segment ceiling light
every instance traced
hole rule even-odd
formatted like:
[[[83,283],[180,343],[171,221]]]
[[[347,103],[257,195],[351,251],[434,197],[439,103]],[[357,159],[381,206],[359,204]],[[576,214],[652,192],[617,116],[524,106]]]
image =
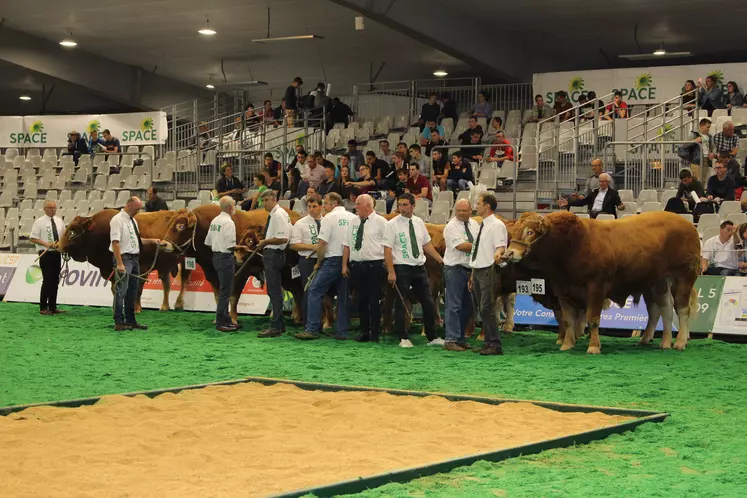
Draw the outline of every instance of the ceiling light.
[[[270,37],[264,38],[254,39],[251,41],[258,43],[274,42],[287,41],[301,40],[312,39],[323,39],[323,36],[311,34],[312,35],[302,35],[282,37]]]
[[[210,89],[214,89],[216,87],[212,84],[208,84],[207,83],[206,88]]]
[[[31,97],[30,96],[26,94],[22,94],[19,98],[21,100],[26,101],[30,101],[31,99]]]
[[[666,51],[664,48],[664,44],[662,43],[658,49],[653,52],[653,55],[660,56],[666,55],[667,52]]]
[[[61,46],[68,48],[76,47],[78,45],[76,41],[72,38],[72,33],[70,32],[68,37],[59,42]]]
[[[440,64],[439,64],[438,68],[433,72],[433,75],[437,77],[444,77],[448,75],[448,72],[444,70]]]
[[[217,32],[211,28],[209,22],[209,18],[206,18],[206,26],[198,31],[199,34],[207,36],[211,36],[216,34]]]

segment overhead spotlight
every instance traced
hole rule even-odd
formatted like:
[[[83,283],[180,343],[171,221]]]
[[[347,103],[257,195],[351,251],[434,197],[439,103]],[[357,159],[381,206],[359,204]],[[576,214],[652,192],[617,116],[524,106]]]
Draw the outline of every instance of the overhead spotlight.
[[[31,97],[30,96],[26,94],[22,94],[19,98],[21,100],[26,101],[30,101],[31,99]]]
[[[438,68],[433,72],[433,75],[437,77],[444,77],[448,75],[448,72],[444,70],[440,64],[439,64]]]
[[[658,56],[663,56],[667,54],[666,50],[665,50],[663,42],[662,42],[659,48],[653,52],[653,55]]]
[[[210,89],[214,89],[216,87],[212,84],[208,84],[207,83],[206,88]]]
[[[211,36],[216,34],[217,32],[210,27],[209,18],[206,18],[206,26],[198,31],[199,34],[206,36]]]
[[[61,46],[68,48],[72,48],[77,46],[79,44],[73,39],[71,31],[70,33],[69,31],[69,36],[61,41],[59,42]]]

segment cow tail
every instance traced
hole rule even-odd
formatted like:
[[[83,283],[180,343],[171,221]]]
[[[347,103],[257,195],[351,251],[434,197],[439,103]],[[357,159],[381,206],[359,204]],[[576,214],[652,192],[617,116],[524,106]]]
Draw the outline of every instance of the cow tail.
[[[698,293],[695,285],[691,291],[689,303],[689,322],[691,326],[697,314],[698,308]]]

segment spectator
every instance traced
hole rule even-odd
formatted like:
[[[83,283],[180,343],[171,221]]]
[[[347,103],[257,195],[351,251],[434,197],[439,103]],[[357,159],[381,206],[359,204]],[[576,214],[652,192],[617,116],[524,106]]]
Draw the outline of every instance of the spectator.
[[[480,91],[477,98],[478,102],[474,105],[471,111],[474,116],[487,118],[486,120],[492,116],[493,109],[490,103],[488,94],[484,91]]]
[[[426,124],[422,131],[420,138],[420,144],[425,145],[431,138],[432,133],[435,131],[441,138],[445,137],[445,132],[443,127],[439,125],[437,126],[435,120],[428,120]]]
[[[288,189],[292,194],[298,191],[300,185],[302,180],[301,179],[300,170],[296,167],[291,168],[287,173],[288,179],[287,183]],[[295,197],[295,195],[292,196]]]
[[[207,150],[211,147],[212,138],[208,129],[207,123],[201,122],[199,126],[198,145],[199,150],[202,151],[202,160],[205,161],[206,157]]]
[[[729,81],[727,84],[727,93],[724,98],[726,107],[731,115],[731,110],[735,107],[741,107],[745,106],[744,97],[740,91],[737,85],[734,81]]]
[[[331,119],[332,125],[339,123],[343,123],[347,127],[349,123],[349,118],[355,114],[348,105],[342,102],[339,98],[335,97],[332,101],[332,106],[330,112]]]
[[[458,114],[456,108],[456,103],[451,97],[450,92],[443,92],[441,96],[442,107],[440,116],[442,121],[443,118],[451,118],[456,126],[458,119]]]
[[[390,174],[391,166],[386,162],[377,158],[375,153],[372,151],[366,151],[366,164],[369,167],[371,176],[376,180],[377,184],[385,180],[385,178]]]
[[[297,167],[300,169],[305,163],[307,154],[302,145],[296,145],[295,148],[296,153],[293,160],[291,162],[287,167],[287,171]],[[302,164],[299,166],[299,162]]]
[[[699,123],[699,130],[691,132],[694,139],[692,144],[683,145],[679,148],[678,153],[683,160],[684,166],[690,168],[696,177],[701,177],[701,158],[705,156],[705,166],[710,168],[710,160],[716,157],[713,153],[712,137],[709,133],[711,126],[711,120],[708,118],[702,118]]]
[[[343,167],[347,167],[349,172],[350,170],[350,156],[346,153],[345,153],[339,156],[339,166],[338,173]],[[341,174],[336,174],[336,178],[340,178]]]
[[[513,149],[510,144],[510,141],[505,138],[505,133],[502,131],[498,131],[493,142],[496,146],[491,147],[489,156],[486,161],[490,163],[495,163],[498,168],[502,167],[505,161],[514,161],[514,154]]]
[[[426,199],[430,205],[432,202],[432,190],[430,182],[424,175],[420,174],[420,166],[418,162],[414,161],[409,164],[409,177],[406,184],[406,189],[417,199]]]
[[[75,164],[77,167],[79,159],[81,155],[89,154],[89,150],[85,140],[82,139],[80,133],[74,130],[70,134],[68,139],[67,150],[67,155],[72,155]]]
[[[324,157],[321,151],[318,150],[313,153],[317,164],[325,168],[328,164],[334,168],[335,168],[335,165]]]
[[[431,132],[431,138],[426,142],[425,147],[425,156],[432,157],[433,148],[436,147],[445,145],[445,141],[444,141],[436,130]]]
[[[378,154],[377,153],[377,158],[384,161],[388,164],[392,164],[393,151],[391,151],[390,146],[388,140],[380,140],[379,144],[380,146],[380,150]]]
[[[341,191],[340,183],[335,179],[336,167],[330,164],[325,166],[325,179],[320,184],[317,189],[317,193],[322,197],[331,192],[334,192],[340,195]]]
[[[594,103],[589,101],[588,97],[585,93],[579,96],[578,103],[580,107],[581,105],[579,112],[581,113],[579,117],[580,121],[593,121],[595,117],[594,107]]]
[[[350,159],[351,171],[356,171],[356,177],[360,167],[362,165],[365,163],[365,159],[361,151],[357,149],[357,144],[356,140],[352,139],[348,141],[347,148],[347,153]]]
[[[429,179],[431,175],[431,170],[429,158],[425,156],[421,153],[421,149],[419,145],[413,144],[409,149],[409,153],[411,158],[409,164],[412,164],[414,162],[418,163],[419,167],[419,173],[424,176]]]
[[[323,166],[317,162],[321,155],[321,153],[307,157],[306,178],[309,186],[316,188],[325,178],[325,174]]]
[[[550,117],[553,115],[553,109],[547,104],[545,104],[542,95],[538,94],[535,97],[535,105],[531,109],[531,113],[526,122],[537,122]]]
[[[599,179],[600,175],[604,172],[604,166],[602,160],[599,158],[593,158],[591,163],[592,175],[587,179],[585,187],[584,194],[579,196],[581,198],[591,195],[596,190],[600,188]],[[614,189],[614,181],[610,175],[608,187]]]
[[[697,95],[695,82],[692,80],[687,80],[682,90],[682,103],[685,109],[689,110],[693,110],[696,106],[696,101]]]
[[[473,132],[478,132],[481,137],[484,133],[482,127],[478,123],[476,116],[471,116],[468,121],[468,129],[459,135],[458,138],[460,141],[461,145],[467,145],[471,143],[471,136]]]
[[[258,130],[260,126],[261,121],[261,117],[255,111],[253,104],[249,103],[246,108],[245,113],[245,125],[247,130],[254,132]]]
[[[594,191],[591,195],[581,198],[570,200],[562,198],[558,202],[559,207],[574,206],[588,206],[589,214],[591,218],[595,218],[601,213],[611,214],[617,218],[616,208],[619,210],[624,210],[626,206],[622,202],[617,191],[609,187],[612,180],[611,176],[606,173],[602,173],[599,177],[599,183],[600,187]]]
[[[318,195],[316,188],[309,186],[305,186],[304,195],[294,202],[298,204],[297,208],[294,204],[294,209],[303,213],[307,213],[307,201],[308,199],[317,197]]]
[[[354,181],[351,175],[351,171],[349,165],[341,165],[340,170],[340,174],[339,183],[341,192],[340,193],[342,198],[346,199],[350,196],[350,192],[354,187],[347,185]]]
[[[488,129],[483,138],[483,143],[493,143],[497,133],[499,132],[503,132],[503,120],[498,116],[492,118],[490,125]]]
[[[431,155],[433,174],[432,180],[433,184],[438,185],[443,192],[447,189],[447,180],[449,172],[451,166],[444,152],[444,149],[436,149],[432,151],[432,157]]]
[[[573,119],[575,115],[572,104],[568,101],[567,97],[567,93],[563,91],[556,92],[556,100],[555,104],[553,108],[555,115],[558,115],[561,122]]]
[[[99,151],[104,149],[104,145],[105,141],[100,137],[98,137],[98,131],[94,130],[90,132],[89,140],[88,149],[91,154],[93,154]]]
[[[407,164],[405,157],[405,155],[400,152],[396,152],[393,156],[392,167],[392,171],[394,172],[394,176],[390,175],[390,179],[395,181],[392,183],[396,183],[397,176],[396,172],[403,168],[407,172]],[[391,186],[388,188],[392,188]]]
[[[680,184],[676,196],[678,198],[688,205],[690,212],[695,206],[696,202],[692,195],[693,191],[695,193],[698,199],[705,198],[705,192],[702,183],[697,179],[693,177],[690,170],[685,169],[679,172]]]
[[[605,108],[605,104],[601,99],[597,100],[596,92],[592,90],[587,93],[588,101],[588,105],[590,105],[591,109],[594,109],[594,103],[596,100],[596,108],[598,113],[600,117],[604,112]]]
[[[265,100],[263,104],[263,108],[260,112],[260,115],[265,125],[269,125],[278,126],[280,123],[276,120],[275,116],[275,112],[273,108],[270,100]]]
[[[168,211],[169,209],[166,202],[157,195],[157,191],[156,187],[151,186],[146,193],[148,199],[145,204],[145,212]]]
[[[272,153],[266,153],[264,156],[264,167],[269,170],[271,178],[274,180],[279,178],[280,174],[281,165],[278,161],[274,160],[274,157]]]
[[[699,99],[701,108],[708,111],[710,117],[715,109],[721,109],[725,108],[723,101],[723,95],[721,89],[716,86],[716,79],[712,76],[707,76],[705,84],[705,88],[703,88],[702,78],[698,78]]]
[[[360,168],[360,178],[356,181],[348,182],[344,185],[347,187],[356,187],[360,193],[368,193],[369,190],[374,190],[376,187],[376,180],[371,176],[371,172],[370,168],[367,164],[363,164]]]
[[[298,95],[300,94],[303,81],[300,77],[295,77],[290,86],[287,87],[284,97],[285,110],[288,126],[293,126],[294,120],[298,114],[299,105],[298,100]]]
[[[349,187],[349,193],[347,198],[343,198],[343,206],[346,210],[350,212],[355,213],[356,209],[356,205],[357,199],[361,192],[355,187]]]
[[[397,145],[396,152],[398,152],[402,154],[405,160],[405,166],[407,163],[408,165],[411,158],[408,151],[408,145],[404,142],[399,142]]]
[[[723,124],[722,132],[716,134],[713,139],[713,148],[712,152],[717,155],[727,156],[731,158],[735,157],[738,153],[739,138],[734,131],[734,122],[728,121]]]
[[[264,168],[261,172],[265,179],[265,185],[267,185],[269,190],[274,190],[278,199],[282,192],[282,187],[279,178],[275,178],[271,176],[270,169]]]
[[[719,159],[717,159],[714,166],[715,175],[711,176],[708,180],[706,190],[706,197],[701,199],[701,201],[712,201],[717,209],[724,200],[735,200],[735,185],[731,176],[729,176],[725,164]]]
[[[408,177],[409,177],[408,170],[403,167],[396,170],[397,177],[397,181],[393,188],[389,190],[387,199],[386,201],[387,213],[390,213],[395,202],[397,198],[402,195],[406,192],[406,188]]]
[[[469,160],[473,162],[478,162],[483,160],[484,148],[476,147],[463,147],[461,151],[463,158]],[[475,146],[477,145],[481,145],[482,137],[482,133],[475,131],[470,134],[471,140],[467,145]]]
[[[735,276],[739,267],[737,252],[734,245],[733,235],[734,227],[733,222],[726,220],[721,223],[718,235],[707,240],[703,245],[701,260],[701,273],[705,275],[728,276]]]
[[[601,118],[605,120],[610,120],[627,117],[627,103],[622,100],[622,93],[619,91],[615,91],[613,101],[605,108],[605,113]]]
[[[458,151],[453,153],[447,179],[447,188],[452,191],[456,192],[469,189],[469,182],[474,182],[473,174],[471,166],[469,162],[465,160],[461,152]]]
[[[422,129],[427,121],[432,121],[436,122],[440,113],[440,107],[437,102],[438,96],[436,93],[432,93],[429,95],[429,99],[427,103],[423,104],[420,117],[418,121],[418,125]]]
[[[242,202],[243,193],[247,190],[246,189],[241,181],[233,176],[232,166],[228,164],[224,164],[222,168],[222,175],[218,180],[215,187],[219,197],[229,196],[237,202]]]
[[[259,208],[263,208],[263,202],[261,198],[261,194],[268,189],[265,176],[261,173],[254,174],[254,187],[258,190],[251,199],[246,199],[242,202],[241,207],[243,211],[247,211]]]
[[[718,154],[718,159],[724,166],[728,176],[732,178],[735,186],[735,200],[740,200],[745,180],[742,174],[740,166],[737,160],[729,155],[729,153],[725,151]]]
[[[119,138],[113,137],[108,129],[104,129],[102,134],[104,141],[104,147],[107,152],[121,153],[121,148]]]
[[[331,112],[331,101],[326,94],[326,86],[323,82],[319,82],[314,90],[310,94],[313,98],[313,106],[316,110],[314,115],[318,118],[325,112]]]

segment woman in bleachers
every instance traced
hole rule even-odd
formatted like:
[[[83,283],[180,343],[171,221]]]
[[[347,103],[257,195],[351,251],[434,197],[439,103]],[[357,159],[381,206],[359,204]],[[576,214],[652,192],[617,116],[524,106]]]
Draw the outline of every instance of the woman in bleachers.
[[[733,81],[729,81],[727,84],[727,89],[728,93],[724,96],[726,108],[728,109],[729,114],[731,114],[731,110],[735,107],[741,107],[745,106],[745,102],[743,94],[739,90],[737,84]]]
[[[682,103],[685,109],[692,111],[696,106],[696,92],[694,91],[696,87],[694,80],[687,80],[682,90]]]

